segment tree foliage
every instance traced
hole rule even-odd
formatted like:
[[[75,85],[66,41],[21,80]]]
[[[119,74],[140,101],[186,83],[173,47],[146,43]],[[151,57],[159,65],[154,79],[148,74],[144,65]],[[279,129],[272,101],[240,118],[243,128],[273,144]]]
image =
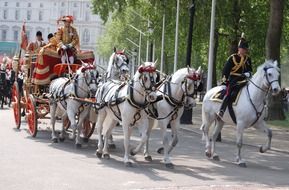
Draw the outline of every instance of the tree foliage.
[[[165,41],[165,69],[168,73],[172,72],[173,64],[176,10],[176,0],[103,0],[105,1],[92,0],[94,13],[99,14],[106,24],[106,32],[98,41],[100,52],[103,55],[109,55],[114,45],[119,48],[127,48],[129,51],[138,48],[126,39],[128,38],[138,44],[139,37],[139,33],[130,27],[130,24],[147,33],[147,19],[151,20],[154,31],[152,35],[143,36],[141,50],[143,60],[145,58],[146,42],[147,39],[155,41],[156,54],[156,58],[160,59],[161,45],[162,19],[164,13],[166,16]],[[232,52],[233,47],[236,47],[240,34],[244,31],[250,43],[250,53],[255,68],[264,62],[265,56],[265,48],[266,34],[269,18],[269,14],[270,6],[269,1],[249,0],[219,0],[216,5],[216,29],[218,33],[218,50],[216,59],[217,71],[218,75],[222,67],[227,58]],[[193,36],[192,64],[193,68],[202,65],[206,70],[208,61],[209,38],[211,1],[203,0],[197,0],[195,3],[195,12]],[[178,68],[185,66],[187,38],[189,21],[189,12],[188,8],[192,2],[191,0],[180,0],[180,6],[178,60]],[[289,2],[286,0],[284,12],[284,21],[281,45],[281,64],[288,64],[289,20]]]

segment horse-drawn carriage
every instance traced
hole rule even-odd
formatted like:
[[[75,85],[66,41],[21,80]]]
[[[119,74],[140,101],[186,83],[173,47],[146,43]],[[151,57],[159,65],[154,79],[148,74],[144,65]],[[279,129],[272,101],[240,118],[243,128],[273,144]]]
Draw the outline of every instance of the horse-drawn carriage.
[[[24,78],[23,85],[16,80],[12,89],[12,103],[15,121],[17,130],[21,125],[21,116],[25,116],[28,126],[28,130],[33,138],[37,135],[39,119],[49,118],[48,115],[50,112],[50,101],[48,93],[50,84],[52,80],[60,76],[67,76],[69,81],[72,80],[70,75],[75,75],[76,70],[80,68],[84,62],[92,65],[94,61],[94,55],[92,51],[79,52],[77,55],[77,60],[75,64],[71,64],[61,63],[60,57],[55,50],[45,49],[40,54],[26,54],[23,60],[19,60],[15,59],[13,63],[13,69],[16,73],[16,76],[23,74]],[[88,138],[92,135],[95,125],[95,123],[86,118],[83,123],[82,132],[84,137]],[[67,117],[63,120],[66,130],[70,125],[69,119]]]

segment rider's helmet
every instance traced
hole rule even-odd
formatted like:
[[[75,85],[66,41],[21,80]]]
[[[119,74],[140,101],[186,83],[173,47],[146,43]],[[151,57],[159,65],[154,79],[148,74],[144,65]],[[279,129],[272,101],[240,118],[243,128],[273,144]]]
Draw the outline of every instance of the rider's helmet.
[[[249,45],[245,38],[244,33],[242,33],[240,40],[238,44],[238,48],[247,49],[249,48]]]

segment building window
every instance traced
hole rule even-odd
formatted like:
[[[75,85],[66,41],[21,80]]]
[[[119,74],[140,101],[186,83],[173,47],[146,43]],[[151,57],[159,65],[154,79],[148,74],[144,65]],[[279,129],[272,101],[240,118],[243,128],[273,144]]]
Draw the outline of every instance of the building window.
[[[42,8],[43,7],[43,3],[40,3],[40,7]]]
[[[77,2],[74,2],[73,6],[76,7],[78,6]]]
[[[15,13],[15,20],[19,20],[20,14],[20,10],[16,10]]]
[[[88,29],[85,29],[83,33],[83,43],[87,44],[88,42],[89,44],[90,38],[90,34]]]
[[[31,10],[28,10],[27,13],[27,20],[31,20],[31,14],[32,14]]]
[[[30,41],[30,30],[29,32],[27,29],[26,34],[28,41]]]
[[[77,20],[77,11],[73,11],[73,14],[74,20]]]
[[[64,16],[65,12],[66,11],[62,10],[60,12],[60,17],[63,16]]]
[[[8,2],[6,2],[5,1],[4,6],[8,6]]]
[[[16,2],[16,7],[19,7],[20,3],[18,2]]]
[[[14,41],[18,41],[19,33],[19,32],[20,31],[16,30],[15,29],[13,39]]]
[[[2,41],[6,41],[7,37],[7,30],[3,29],[1,35],[1,37]]]
[[[62,2],[61,5],[63,8],[65,6],[65,2]]]
[[[39,21],[42,21],[43,19],[43,11],[40,11],[39,14]]]
[[[86,6],[88,9],[90,7],[90,3],[87,3]]]
[[[3,13],[3,18],[5,21],[8,17],[8,10],[4,10]]]
[[[31,7],[31,3],[28,3],[28,7]]]
[[[85,12],[85,21],[89,21],[90,19],[90,13],[89,12]]]

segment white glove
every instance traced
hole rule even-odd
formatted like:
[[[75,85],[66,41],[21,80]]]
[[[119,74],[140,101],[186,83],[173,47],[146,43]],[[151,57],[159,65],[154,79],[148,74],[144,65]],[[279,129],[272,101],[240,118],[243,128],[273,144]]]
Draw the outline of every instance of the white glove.
[[[242,74],[248,78],[251,77],[251,73],[250,72],[246,72]]]
[[[67,46],[63,45],[60,47],[64,50],[68,49],[67,48]]]
[[[67,45],[67,48],[70,48],[68,49],[72,48],[72,44],[71,43]]]

